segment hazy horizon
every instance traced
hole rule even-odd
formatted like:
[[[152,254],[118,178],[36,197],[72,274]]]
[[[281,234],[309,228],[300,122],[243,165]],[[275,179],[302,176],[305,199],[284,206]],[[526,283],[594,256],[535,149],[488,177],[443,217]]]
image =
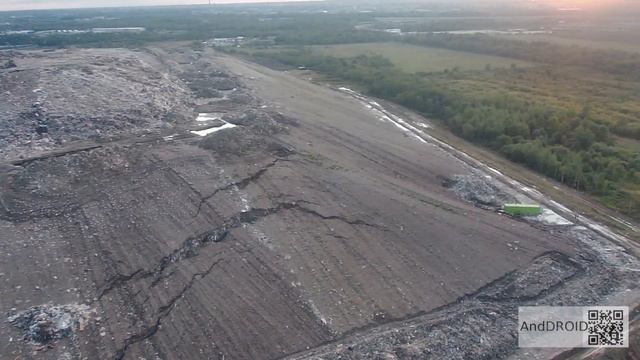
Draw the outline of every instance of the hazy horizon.
[[[145,6],[184,5],[201,5],[208,4],[210,0],[94,0],[89,2],[81,0],[8,0],[0,3],[0,11],[38,10],[45,9],[91,8],[110,7]],[[285,2],[294,2],[323,1],[321,0],[215,0],[211,0],[216,4],[268,3]]]
[[[208,4],[210,0],[94,0],[89,2],[81,0],[5,0],[0,5],[0,11],[32,10],[49,9],[88,8],[111,7],[144,6],[183,5],[189,5]],[[546,5],[559,8],[570,8],[595,9],[616,6],[634,5],[634,0],[493,0],[474,0],[469,2],[477,4],[482,3],[486,4],[491,3],[519,3],[525,5]],[[268,3],[287,2],[325,1],[323,0],[211,0],[216,4]],[[435,3],[439,1],[425,1],[425,3]],[[457,2],[463,2],[466,0],[458,0]]]

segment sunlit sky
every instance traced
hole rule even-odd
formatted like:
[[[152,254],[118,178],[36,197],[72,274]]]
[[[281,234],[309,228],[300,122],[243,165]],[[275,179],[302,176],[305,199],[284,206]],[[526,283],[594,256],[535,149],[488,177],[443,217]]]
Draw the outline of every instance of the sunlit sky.
[[[558,7],[570,7],[583,8],[587,9],[590,8],[609,7],[615,5],[621,5],[627,3],[631,4],[637,1],[631,0],[548,0],[543,2],[556,5],[556,3]]]
[[[166,5],[208,4],[208,0],[89,0],[0,0],[0,11],[63,8],[100,7],[123,6]],[[539,3],[548,5],[559,8],[576,8],[589,9],[619,5],[637,3],[639,0],[495,0],[495,2],[500,2]],[[276,2],[273,0],[215,0],[214,2],[218,4],[239,3]],[[478,3],[489,3],[493,0],[477,0]],[[304,0],[278,0],[278,2],[289,1],[306,1]],[[425,2],[432,2],[435,0],[425,0]],[[474,1],[466,0],[473,3]],[[395,0],[387,0],[392,2]]]

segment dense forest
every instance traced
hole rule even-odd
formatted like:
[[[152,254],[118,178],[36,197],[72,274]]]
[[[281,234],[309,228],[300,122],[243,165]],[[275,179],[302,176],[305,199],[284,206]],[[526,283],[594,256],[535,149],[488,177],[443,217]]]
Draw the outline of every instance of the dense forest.
[[[427,116],[443,121],[455,134],[499,152],[513,161],[523,164],[574,188],[594,194],[610,204],[629,214],[637,214],[640,209],[640,204],[637,199],[626,195],[623,189],[627,183],[639,183],[640,155],[613,146],[609,128],[597,121],[586,107],[580,111],[569,110],[527,100],[504,93],[499,96],[478,96],[447,90],[446,82],[459,75],[452,73],[436,77],[421,77],[406,73],[396,68],[386,58],[364,55],[347,59],[318,55],[306,50],[259,53],[255,56],[267,57],[293,66],[305,66],[326,75],[357,84],[371,95],[398,103],[420,112]]]

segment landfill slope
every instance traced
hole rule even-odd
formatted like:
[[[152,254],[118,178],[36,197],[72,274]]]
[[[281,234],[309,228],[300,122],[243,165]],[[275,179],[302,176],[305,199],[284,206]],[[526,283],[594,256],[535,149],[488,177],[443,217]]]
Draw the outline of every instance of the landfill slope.
[[[495,323],[511,324],[518,303],[594,302],[637,285],[636,259],[603,237],[575,226],[551,225],[507,217],[493,207],[479,206],[447,185],[459,178],[485,176],[440,146],[418,139],[381,118],[352,95],[218,53],[167,44],[139,50],[103,50],[87,59],[88,50],[70,50],[42,53],[26,51],[14,57],[18,68],[2,70],[3,80],[22,75],[17,69],[38,77],[46,64],[90,59],[94,66],[123,84],[141,84],[149,71],[164,85],[132,87],[126,96],[107,93],[94,104],[101,109],[96,118],[88,118],[90,100],[82,96],[66,97],[73,137],[53,125],[41,134],[30,119],[14,118],[22,127],[1,130],[26,132],[0,142],[4,160],[0,168],[0,311],[8,316],[0,325],[0,338],[9,340],[0,350],[0,357],[44,359],[133,359],[144,358],[185,359],[370,358],[384,353],[388,358],[423,358],[428,355],[451,358],[504,357],[518,352],[513,333],[495,330]],[[23,81],[4,83],[13,93],[34,94],[35,82]],[[452,339],[447,348],[427,337],[433,329]],[[479,198],[512,199],[489,185],[477,187],[497,192]],[[15,104],[11,117],[31,107],[30,100]],[[44,100],[48,118],[54,118],[55,100]],[[486,331],[488,340],[478,345],[473,331]],[[157,103],[132,104],[143,97]],[[427,122],[414,114],[406,121]],[[138,112],[120,113],[132,105]],[[601,257],[602,246],[612,250]]]

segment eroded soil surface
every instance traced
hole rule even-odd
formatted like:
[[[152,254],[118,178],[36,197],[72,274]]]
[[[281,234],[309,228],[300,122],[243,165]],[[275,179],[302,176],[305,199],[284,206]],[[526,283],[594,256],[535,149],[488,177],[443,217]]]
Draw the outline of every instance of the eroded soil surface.
[[[402,119],[375,106],[364,106],[362,97],[209,51],[195,51],[172,44],[140,50],[78,50],[11,53],[18,67],[0,71],[2,82],[0,140],[0,309],[8,320],[0,323],[0,358],[69,359],[276,359],[280,358],[367,359],[455,359],[527,357],[517,349],[517,306],[525,304],[602,304],[622,293],[638,290],[640,264],[620,243],[575,221],[557,222],[512,219],[495,211],[495,202],[527,195],[438,143],[415,127],[428,121],[412,113]],[[466,196],[468,189],[452,191],[451,183],[480,185],[488,179],[497,186],[477,186],[495,193]]]

